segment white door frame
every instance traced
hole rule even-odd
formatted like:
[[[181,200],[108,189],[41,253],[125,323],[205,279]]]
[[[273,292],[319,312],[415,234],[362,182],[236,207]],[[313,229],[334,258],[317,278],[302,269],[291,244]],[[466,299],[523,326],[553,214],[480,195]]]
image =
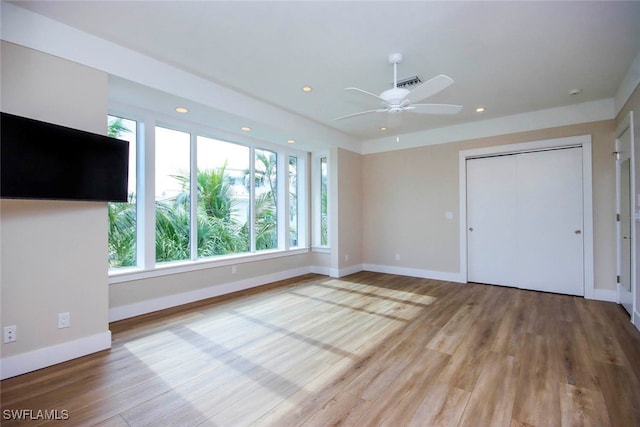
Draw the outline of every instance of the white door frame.
[[[635,175],[636,169],[635,159],[634,122],[633,111],[630,111],[623,119],[616,129],[616,140],[615,142],[616,152],[619,148],[620,138],[628,129],[630,133],[630,194],[631,198],[630,203],[631,215],[630,234],[632,239],[631,244],[631,279],[632,311],[631,315],[632,323],[634,320],[634,313],[638,312],[637,301],[638,284],[637,271],[637,252],[636,250],[637,244],[635,240],[637,236],[636,227],[635,213],[638,208],[635,185],[636,179]],[[616,249],[617,275],[621,276],[621,225],[619,221],[616,224]],[[616,160],[616,212],[620,214],[621,205],[620,194],[620,179],[621,175],[620,166],[620,162]],[[621,304],[620,293],[620,285],[617,283],[617,302]]]
[[[592,173],[591,134],[569,137],[497,146],[459,151],[459,187],[460,225],[459,229],[460,241],[459,245],[460,251],[460,282],[466,283],[468,278],[467,263],[467,218],[466,159],[477,158],[508,154],[512,154],[568,147],[582,147],[583,197],[583,215],[584,227],[583,231],[584,243],[584,288],[585,298],[594,299],[593,239]]]

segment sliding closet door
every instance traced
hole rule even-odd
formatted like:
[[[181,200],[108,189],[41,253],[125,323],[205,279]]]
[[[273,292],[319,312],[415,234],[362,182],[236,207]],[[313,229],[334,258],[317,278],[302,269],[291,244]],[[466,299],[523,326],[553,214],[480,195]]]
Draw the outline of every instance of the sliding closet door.
[[[582,153],[582,148],[569,148],[467,160],[467,268],[469,281],[584,296]]]
[[[472,282],[513,286],[517,286],[517,256],[516,238],[517,212],[516,160],[516,156],[510,155],[467,160],[467,204],[468,280]]]
[[[571,148],[522,154],[517,155],[518,187],[517,215],[518,219],[518,286],[521,288],[575,295],[584,295],[583,262],[583,225],[582,148]]]

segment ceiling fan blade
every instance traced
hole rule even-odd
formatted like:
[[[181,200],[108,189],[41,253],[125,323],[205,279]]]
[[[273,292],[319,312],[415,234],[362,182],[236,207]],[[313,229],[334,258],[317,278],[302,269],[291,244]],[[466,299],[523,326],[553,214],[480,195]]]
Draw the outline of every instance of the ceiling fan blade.
[[[345,88],[345,90],[353,90],[370,96],[382,101],[386,104],[386,102],[384,99],[377,95],[367,91],[354,87],[347,87],[349,88]]]
[[[439,75],[421,84],[411,91],[405,98],[406,99],[411,100],[412,103],[418,102],[436,94],[451,85],[454,81],[449,77],[445,75]]]
[[[343,116],[333,119],[336,120],[340,120],[344,119],[358,116],[372,113],[381,112],[385,112],[388,110],[386,109],[377,109],[375,110],[369,110]]]
[[[407,107],[403,109],[414,113],[427,114],[456,114],[462,110],[463,106],[459,105],[447,104],[413,104]]]

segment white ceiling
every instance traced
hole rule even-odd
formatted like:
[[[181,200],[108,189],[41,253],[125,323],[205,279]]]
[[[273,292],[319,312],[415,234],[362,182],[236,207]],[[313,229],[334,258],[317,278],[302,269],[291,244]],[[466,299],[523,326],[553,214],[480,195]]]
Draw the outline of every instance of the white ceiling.
[[[381,136],[379,128],[388,125],[386,113],[338,121],[333,118],[378,106],[365,96],[343,90],[352,85],[377,94],[390,87],[393,75],[387,56],[397,51],[405,56],[398,73],[400,78],[416,74],[424,81],[440,73],[453,77],[455,84],[427,101],[464,105],[463,111],[455,116],[437,116],[403,113],[399,133],[406,133],[614,97],[632,62],[640,50],[640,2],[540,2],[312,1],[202,1],[198,2],[150,1],[89,1],[85,2],[49,1],[22,1],[15,4],[159,60],[196,75],[360,139],[373,139]],[[301,89],[305,84],[314,88],[311,93],[303,93]],[[479,105],[487,109],[482,115],[474,111]],[[568,94],[574,88],[582,90],[576,97]]]

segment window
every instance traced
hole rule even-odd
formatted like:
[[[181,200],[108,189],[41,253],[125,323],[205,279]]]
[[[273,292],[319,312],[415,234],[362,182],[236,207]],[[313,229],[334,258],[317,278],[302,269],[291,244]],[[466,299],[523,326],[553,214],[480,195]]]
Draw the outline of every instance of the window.
[[[227,256],[248,255],[272,251],[274,256],[278,256],[276,251],[303,248],[308,240],[307,234],[305,181],[306,155],[287,148],[268,148],[221,140],[201,135],[199,131],[189,130],[186,124],[157,125],[151,116],[137,122],[117,116],[108,116],[109,133],[131,141],[130,182],[130,202],[109,204],[109,266],[112,273],[119,275],[141,274],[158,268],[172,268],[170,263],[179,263],[178,268],[190,268],[188,263],[197,261],[214,262]],[[138,167],[136,171],[136,134],[139,138]],[[139,267],[136,271],[120,269],[120,267]],[[144,129],[152,129],[148,135],[144,135]],[[136,177],[140,187],[136,193]],[[153,161],[149,167],[144,163]]]
[[[184,260],[190,259],[190,205],[190,134],[156,126],[155,133],[155,198],[156,262],[162,262]]]
[[[312,183],[313,203],[312,207],[313,223],[313,247],[326,250],[330,246],[329,227],[329,164],[329,155],[326,153],[314,154],[311,173],[312,179]]]
[[[321,246],[327,246],[329,242],[328,237],[328,166],[327,157],[320,157],[320,242]]]
[[[255,234],[255,244],[256,250],[274,249],[278,247],[277,206],[277,157],[276,153],[266,150],[255,149],[254,178]]]
[[[298,229],[299,231],[298,216],[298,157],[289,155],[288,168],[289,208],[288,216],[289,222],[289,247],[298,247],[299,238]]]
[[[250,148],[245,146],[198,136],[197,141],[197,186],[198,190],[197,205],[197,254],[199,258],[220,255],[246,252],[250,251],[250,237],[247,225],[250,219],[250,201],[247,175],[250,169]]]
[[[137,121],[109,115],[107,119],[107,136],[129,141],[129,147],[128,203],[108,203],[109,230],[108,235],[108,262],[110,268],[134,267],[137,263],[136,246],[137,234],[136,229],[137,225],[136,186]]]

